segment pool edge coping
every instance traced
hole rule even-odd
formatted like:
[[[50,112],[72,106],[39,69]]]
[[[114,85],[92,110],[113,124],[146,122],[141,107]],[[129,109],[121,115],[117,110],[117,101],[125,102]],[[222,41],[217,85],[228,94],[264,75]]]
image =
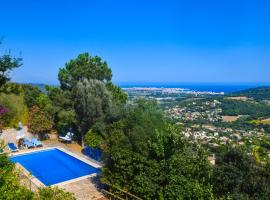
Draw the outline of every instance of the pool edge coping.
[[[26,175],[36,186],[41,187],[51,187],[58,186],[60,187],[64,185],[82,180],[93,177],[97,175],[97,173],[95,173],[79,177],[65,181],[47,186],[43,183],[36,177],[24,167],[19,163],[17,161],[15,164],[20,171],[23,171],[24,175]],[[103,165],[94,162],[76,154],[70,151],[58,146],[59,147],[47,147],[39,149],[23,152],[18,152],[10,154],[9,157],[18,156],[33,153],[41,151],[44,151],[53,149],[57,149],[89,165],[94,167],[95,168],[99,168],[99,170],[102,166]]]
[[[39,188],[40,187],[48,187],[44,184],[30,172],[24,167],[19,163],[17,163],[19,162],[15,163],[15,165],[19,171],[20,172],[24,174],[22,175],[25,175],[29,180],[30,181],[36,186]]]

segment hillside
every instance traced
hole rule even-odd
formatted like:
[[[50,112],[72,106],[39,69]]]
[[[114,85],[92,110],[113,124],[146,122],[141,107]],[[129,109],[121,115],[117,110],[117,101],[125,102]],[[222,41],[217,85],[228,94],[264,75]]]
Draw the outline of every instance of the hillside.
[[[270,86],[263,86],[265,87],[261,87],[253,88],[249,89],[237,92],[235,92],[228,95],[230,96],[244,96],[249,98],[253,98],[255,100],[270,100]]]

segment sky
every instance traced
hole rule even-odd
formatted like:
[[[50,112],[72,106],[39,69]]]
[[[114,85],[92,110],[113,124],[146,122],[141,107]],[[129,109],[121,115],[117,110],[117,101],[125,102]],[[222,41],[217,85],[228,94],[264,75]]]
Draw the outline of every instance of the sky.
[[[64,67],[65,63],[74,58],[81,53],[88,52],[93,56],[97,55],[107,61],[113,72],[113,81],[117,83],[141,82],[208,83],[270,83],[270,1],[250,0],[124,0],[67,0],[63,1],[49,0],[2,0],[0,16],[0,36],[2,40],[0,47],[0,53],[11,51],[11,55],[23,57],[23,66],[13,71],[12,80],[18,82],[35,83],[58,84],[57,76],[59,68]]]

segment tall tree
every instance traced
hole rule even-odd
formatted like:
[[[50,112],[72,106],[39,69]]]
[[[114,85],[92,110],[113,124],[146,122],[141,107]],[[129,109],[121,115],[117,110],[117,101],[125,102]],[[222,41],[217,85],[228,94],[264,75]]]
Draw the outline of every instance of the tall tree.
[[[79,81],[74,89],[75,103],[75,109],[78,121],[81,134],[82,142],[83,144],[83,137],[90,128],[96,123],[104,121],[106,117],[110,114],[111,102],[111,94],[107,89],[104,83],[98,80],[89,79],[84,79]]]
[[[73,132],[76,132],[76,124],[77,124],[76,120],[76,116],[74,106],[74,100],[71,96],[70,91],[62,90],[61,88],[57,87],[50,86],[46,86],[46,92],[48,96],[52,103],[52,107],[54,112],[53,118],[55,126],[59,133],[66,133],[71,127]]]
[[[112,82],[108,82],[106,85],[107,89],[111,92],[112,96],[112,99],[116,105],[122,105],[126,103],[128,99],[128,95],[118,86],[114,85]]]
[[[30,108],[34,106],[37,106],[38,104],[38,97],[43,94],[42,93],[39,89],[39,88],[29,84],[25,84],[24,86],[23,84],[24,94],[24,98],[26,105]]]
[[[112,76],[112,72],[107,63],[97,56],[92,57],[88,53],[84,53],[79,55],[75,58],[66,63],[64,67],[59,70],[58,77],[61,85],[61,89],[50,89],[49,96],[53,102],[55,102],[52,98],[58,97],[56,102],[61,102],[60,104],[56,105],[56,107],[61,108],[59,112],[56,113],[56,120],[60,119],[61,123],[56,122],[57,127],[65,127],[70,126],[67,124],[73,125],[75,130],[78,130],[77,124],[79,123],[74,123],[73,115],[75,108],[76,96],[73,91],[79,81],[86,79],[91,80],[97,80],[105,84],[106,88],[111,94],[112,107],[111,108],[112,114],[110,119],[106,119],[107,122],[100,120],[96,127],[96,128],[100,129],[105,126],[106,123],[110,123],[115,120],[119,118],[121,111],[120,107],[121,107],[126,103],[127,99],[127,94],[122,91],[118,86],[114,85],[111,81]],[[62,99],[59,101],[57,100]],[[57,93],[57,95],[54,94]]]
[[[8,54],[1,55],[0,58],[0,88],[8,81],[10,80],[9,74],[11,71],[11,70],[20,66],[21,66],[21,63],[22,59],[20,58],[16,58],[11,56],[10,53],[6,53]],[[1,45],[1,40],[0,43]]]
[[[96,56],[92,57],[88,53],[84,53],[79,55],[77,55],[79,56],[75,59],[70,60],[69,62],[65,64],[65,67],[60,69],[59,72],[58,76],[61,86],[61,88],[66,90],[70,90],[75,86],[77,82],[85,78],[88,79],[95,79],[103,82],[107,82],[111,80],[112,76],[112,72],[105,61],[103,61],[100,57]]]

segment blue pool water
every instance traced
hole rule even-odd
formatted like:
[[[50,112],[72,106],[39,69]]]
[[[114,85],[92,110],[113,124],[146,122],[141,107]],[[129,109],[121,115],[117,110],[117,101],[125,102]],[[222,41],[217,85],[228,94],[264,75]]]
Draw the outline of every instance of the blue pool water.
[[[25,154],[11,157],[10,158],[12,162],[17,162],[30,172],[45,185],[48,186],[66,181],[83,176],[99,172],[99,169],[85,163],[78,159],[63,152],[58,149],[51,149],[42,151]]]

